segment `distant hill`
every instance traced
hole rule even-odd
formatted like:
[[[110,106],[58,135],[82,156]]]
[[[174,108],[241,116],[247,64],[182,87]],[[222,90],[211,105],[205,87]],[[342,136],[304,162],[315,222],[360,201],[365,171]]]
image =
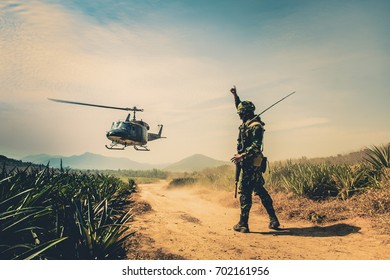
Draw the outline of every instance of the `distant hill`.
[[[188,172],[199,171],[208,168],[216,167],[230,164],[230,162],[220,161],[201,154],[196,154],[183,159],[178,162],[171,164],[159,165],[155,165],[136,162],[126,158],[120,158],[106,157],[101,155],[90,153],[83,153],[85,154],[67,157],[56,155],[51,155],[43,154],[27,156],[20,160],[10,159],[3,155],[0,155],[0,169],[5,165],[7,170],[16,167],[20,169],[27,167],[31,163],[39,165],[46,165],[50,160],[50,167],[59,168],[61,158],[63,163],[64,168],[87,170],[144,170],[159,169],[174,172]],[[361,150],[347,154],[318,158],[303,158],[290,160],[294,162],[301,162],[320,163],[326,161],[335,164],[354,164],[362,161],[365,156],[367,149]]]
[[[176,163],[168,165],[155,165],[136,162],[126,158],[120,158],[106,157],[101,155],[90,153],[83,153],[85,154],[66,157],[57,155],[52,155],[42,154],[27,156],[21,159],[22,161],[37,164],[42,164],[46,165],[50,160],[50,167],[59,168],[61,159],[64,168],[68,167],[72,169],[91,170],[139,170],[162,169],[167,171],[186,172],[198,171],[210,167],[214,167],[228,164],[230,163],[217,160],[203,155],[197,154],[184,159]]]
[[[92,170],[107,170],[109,169],[114,170],[121,169],[142,170],[146,170],[156,168],[161,168],[165,166],[153,165],[136,162],[126,158],[120,158],[108,157],[100,155],[87,152],[81,155],[76,155],[67,157],[55,155],[56,156],[43,154],[27,156],[21,159],[22,161],[35,163],[36,164],[47,164],[50,160],[50,166],[57,168],[59,168],[61,159],[64,168],[69,167],[73,169]]]
[[[229,162],[220,161],[200,154],[195,154],[180,161],[176,163],[170,165],[163,169],[167,171],[180,172],[186,172],[199,171],[206,168],[215,167],[229,164]]]
[[[33,164],[24,162],[20,160],[16,160],[11,158],[9,158],[3,155],[0,155],[0,168],[2,171],[4,167],[6,171],[9,171],[15,168],[21,170],[22,170],[28,167],[38,167],[34,165]]]

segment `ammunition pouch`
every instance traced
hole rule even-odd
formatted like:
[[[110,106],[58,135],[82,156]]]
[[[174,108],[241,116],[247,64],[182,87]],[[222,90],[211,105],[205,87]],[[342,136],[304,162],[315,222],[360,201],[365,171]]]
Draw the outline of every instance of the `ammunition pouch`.
[[[261,154],[255,157],[253,161],[253,166],[260,167],[261,172],[264,173],[266,171],[267,165],[267,157],[265,157],[261,152]]]
[[[258,156],[254,157],[253,162],[253,166],[254,166],[258,167],[262,165],[262,162],[264,157],[262,153],[261,152]]]

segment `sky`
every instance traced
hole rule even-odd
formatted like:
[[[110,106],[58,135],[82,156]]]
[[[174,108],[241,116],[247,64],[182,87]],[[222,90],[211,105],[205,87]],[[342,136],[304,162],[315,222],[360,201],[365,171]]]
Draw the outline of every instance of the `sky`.
[[[241,100],[252,100],[258,113],[293,91],[297,92],[262,115],[262,119],[265,123],[264,152],[271,161],[305,157],[318,157],[349,153],[370,146],[390,143],[390,35],[390,1],[282,0],[221,0],[209,1],[201,0],[167,1],[97,0],[93,1],[71,0],[14,1],[2,0],[0,6],[0,154],[16,158],[34,154],[46,154],[68,156],[89,152],[114,157],[123,157],[149,164],[172,163],[194,154],[203,154],[226,162],[235,153],[239,122],[230,88],[235,85]],[[105,136],[113,121],[126,119],[126,112],[50,102],[47,98],[53,98],[118,107],[140,107],[145,111],[136,115],[151,126],[150,132],[156,132],[159,124],[164,124],[163,135],[168,138],[147,143],[151,152],[137,152],[131,147],[123,151],[108,151],[104,146],[110,142]]]

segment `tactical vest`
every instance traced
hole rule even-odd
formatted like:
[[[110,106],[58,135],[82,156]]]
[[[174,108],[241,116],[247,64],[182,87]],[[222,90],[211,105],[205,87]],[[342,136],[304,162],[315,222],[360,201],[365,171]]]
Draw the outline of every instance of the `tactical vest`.
[[[238,153],[242,153],[245,149],[252,145],[252,140],[250,135],[249,134],[251,130],[249,129],[255,126],[260,126],[260,127],[263,131],[264,132],[265,131],[263,125],[258,121],[253,121],[253,122],[248,125],[248,126],[244,124],[239,127],[239,131],[240,135],[238,141],[237,149]],[[264,157],[262,151],[263,147],[263,143],[261,143],[261,149],[260,154],[253,158],[253,166],[261,166]]]

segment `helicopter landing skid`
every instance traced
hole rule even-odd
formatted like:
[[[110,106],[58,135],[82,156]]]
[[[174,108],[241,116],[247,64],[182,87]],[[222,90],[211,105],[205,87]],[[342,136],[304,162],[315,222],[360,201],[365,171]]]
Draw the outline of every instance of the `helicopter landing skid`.
[[[112,144],[109,146],[105,145],[106,148],[112,150],[124,150],[125,148],[125,146],[121,148],[115,148],[116,144]]]
[[[142,146],[144,145],[138,146],[134,145],[134,149],[138,151],[150,151],[147,146]]]

